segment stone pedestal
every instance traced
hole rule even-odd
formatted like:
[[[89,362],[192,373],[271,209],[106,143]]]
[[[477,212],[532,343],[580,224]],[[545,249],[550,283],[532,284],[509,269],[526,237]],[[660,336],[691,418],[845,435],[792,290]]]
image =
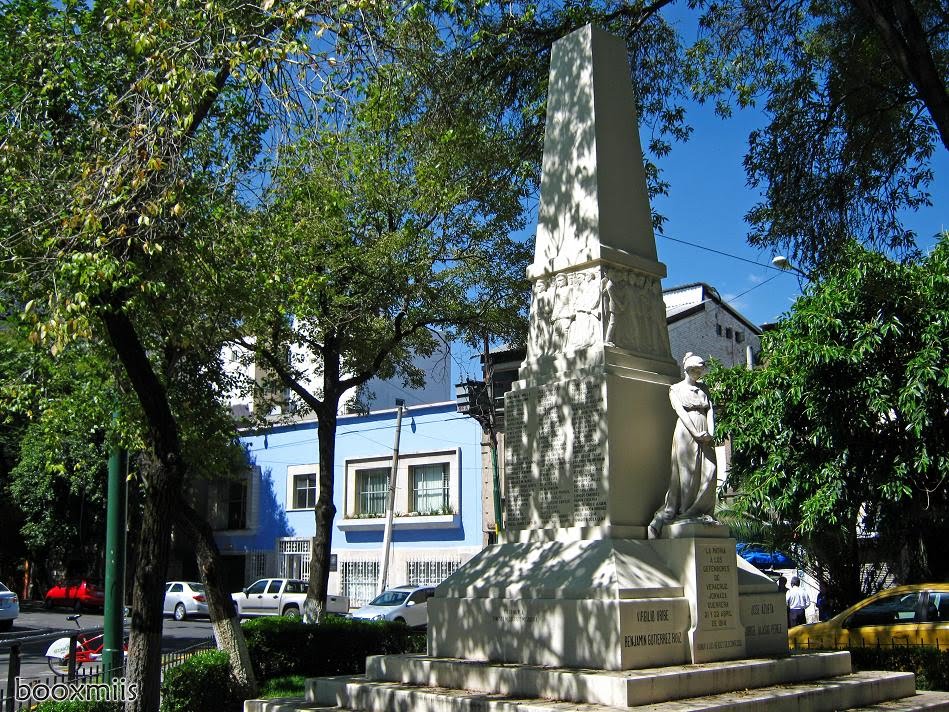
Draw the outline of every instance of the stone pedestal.
[[[734,540],[722,536],[721,528],[707,527],[715,536],[677,538],[675,524],[659,540],[600,538],[602,539],[536,541],[495,545],[483,551],[442,584],[429,602],[429,656],[613,670],[741,658],[750,655],[774,655],[788,652],[782,596],[767,577],[738,563]]]

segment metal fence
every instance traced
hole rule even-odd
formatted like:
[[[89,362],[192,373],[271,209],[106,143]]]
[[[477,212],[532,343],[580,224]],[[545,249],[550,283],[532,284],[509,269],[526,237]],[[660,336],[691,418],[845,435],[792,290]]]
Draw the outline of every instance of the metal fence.
[[[74,662],[67,673],[20,679],[21,647],[24,643],[35,643],[55,640],[64,637],[70,637],[73,651],[77,637],[99,633],[101,628],[96,629],[70,630],[36,636],[28,636],[0,641],[0,652],[9,651],[6,686],[0,690],[0,712],[19,712],[47,700],[58,700],[84,698],[90,701],[121,701],[125,699],[125,691],[120,683],[105,679],[103,665],[86,663],[77,667]],[[211,638],[178,650],[162,653],[161,662],[163,670],[180,664],[196,653],[215,648],[214,640]],[[113,674],[108,678],[121,678],[123,674]]]

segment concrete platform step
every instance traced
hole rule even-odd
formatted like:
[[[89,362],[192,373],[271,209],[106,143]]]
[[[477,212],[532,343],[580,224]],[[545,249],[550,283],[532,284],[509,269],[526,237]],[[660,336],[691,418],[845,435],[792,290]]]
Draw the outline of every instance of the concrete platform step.
[[[423,655],[400,655],[372,656],[367,659],[366,680],[379,682],[397,682],[409,685],[455,689],[528,698],[542,698],[623,707],[705,696],[733,691],[842,676],[851,673],[850,653],[845,651],[818,653],[803,653],[775,659],[752,659],[624,671],[582,670],[428,657]]]
[[[259,699],[245,700],[243,708],[244,712],[340,712],[339,708],[335,706],[328,707],[309,702],[303,697],[285,697],[283,698]]]
[[[621,710],[645,712],[829,712],[870,706],[915,695],[914,677],[911,673],[862,672],[819,681],[770,686],[674,701],[665,701],[630,707],[525,698],[494,692],[477,692],[367,680],[364,676],[320,678],[312,688],[308,686],[307,697],[317,703],[329,706],[335,702],[339,707],[366,712],[569,712],[616,712]],[[918,709],[912,706],[895,709]]]
[[[949,692],[920,691],[913,696],[859,708],[852,712],[909,712],[919,710],[936,711],[949,710]]]

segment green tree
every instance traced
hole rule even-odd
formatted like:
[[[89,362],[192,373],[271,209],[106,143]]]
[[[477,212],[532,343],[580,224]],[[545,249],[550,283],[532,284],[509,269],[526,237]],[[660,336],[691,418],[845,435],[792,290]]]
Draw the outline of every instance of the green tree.
[[[104,529],[105,434],[94,411],[103,393],[95,384],[102,380],[103,371],[95,372],[79,353],[71,353],[60,363],[33,348],[12,318],[0,323],[0,407],[3,411],[4,462],[0,477],[0,496],[10,509],[4,520],[9,524],[10,550],[20,553],[18,565],[30,560],[33,580],[40,589],[50,584],[51,568],[72,575],[102,576]],[[23,546],[13,545],[18,538]]]
[[[161,311],[170,322],[176,280],[171,247],[187,242],[193,222],[202,223],[187,210],[221,193],[253,158],[263,127],[260,105],[280,96],[282,76],[275,68],[296,47],[296,33],[306,19],[293,4],[114,2],[83,3],[18,0],[5,4],[0,20],[0,221],[4,291],[33,319],[33,339],[59,356],[77,339],[110,344],[117,378],[136,397],[154,467],[141,468],[144,494],[133,597],[128,677],[141,694],[129,708],[157,710],[160,669],[161,601],[170,543],[170,523],[187,476],[187,444],[173,404],[173,381],[197,361],[181,357],[194,351],[183,338],[161,340],[149,332]]]
[[[869,570],[863,564],[881,564],[901,582],[941,580],[949,574],[944,557],[937,555],[949,531],[949,329],[949,235],[943,233],[933,252],[921,259],[900,263],[851,243],[840,261],[824,273],[820,281],[809,283],[785,319],[762,339],[762,367],[754,370],[718,369],[712,377],[719,407],[720,433],[731,438],[734,452],[729,485],[741,493],[734,506],[755,515],[767,511],[775,520],[791,526],[811,550],[823,583],[836,605],[850,604],[878,582],[863,579]]]
[[[325,603],[332,526],[336,420],[341,401],[374,376],[402,378],[409,385],[421,385],[425,377],[412,362],[415,355],[431,355],[441,340],[477,343],[487,334],[497,338],[521,339],[528,246],[510,237],[523,223],[522,201],[535,186],[536,174],[516,123],[499,116],[504,102],[490,87],[432,86],[408,64],[380,61],[342,101],[327,105],[318,125],[283,153],[264,203],[253,220],[234,226],[234,280],[227,293],[243,290],[241,334],[236,340],[256,362],[267,366],[276,378],[318,420],[319,490],[306,617],[318,620]],[[414,40],[422,47],[438,47],[438,37],[431,28]]]
[[[716,101],[719,112],[727,116],[733,108],[761,104],[769,123],[751,133],[745,163],[750,186],[761,191],[762,200],[748,214],[750,244],[783,251],[808,270],[838,257],[843,246],[856,234],[870,247],[908,253],[916,246],[916,236],[902,227],[900,212],[929,204],[933,152],[949,149],[949,20],[944,3],[933,0],[834,0],[773,2],[699,1],[701,36],[688,52],[696,98]]]

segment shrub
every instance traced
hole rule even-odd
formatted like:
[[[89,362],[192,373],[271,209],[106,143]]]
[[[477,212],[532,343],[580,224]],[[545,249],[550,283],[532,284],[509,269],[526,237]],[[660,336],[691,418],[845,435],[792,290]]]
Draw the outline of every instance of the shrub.
[[[232,681],[229,666],[229,657],[225,651],[212,650],[194,654],[182,663],[165,671],[161,687],[161,712],[239,712],[242,708],[242,700]]]
[[[279,676],[298,675],[310,677],[361,673],[365,671],[365,660],[368,655],[425,652],[425,635],[412,630],[403,624],[383,621],[366,621],[328,616],[318,624],[310,624],[279,617],[266,617],[252,620],[243,625],[258,682]]]
[[[881,670],[911,672],[915,673],[917,689],[949,691],[949,651],[923,646],[895,646],[891,647],[855,647],[850,649],[852,663],[854,670]]]

